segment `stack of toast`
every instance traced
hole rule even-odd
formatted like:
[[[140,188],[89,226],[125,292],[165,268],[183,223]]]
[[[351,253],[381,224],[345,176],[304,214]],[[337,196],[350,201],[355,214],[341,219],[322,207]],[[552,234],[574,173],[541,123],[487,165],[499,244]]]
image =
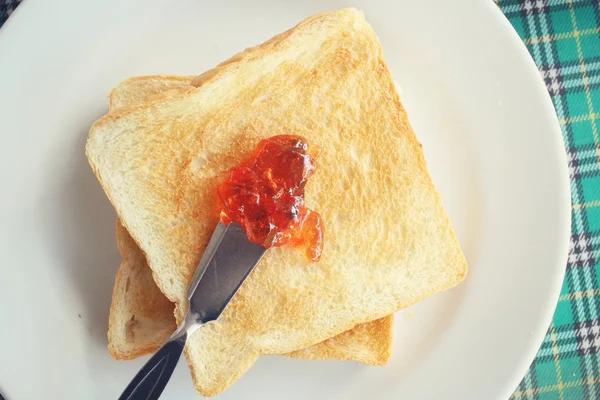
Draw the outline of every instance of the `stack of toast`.
[[[224,172],[244,159],[261,139],[280,134],[300,135],[319,150],[317,171],[306,186],[306,204],[322,216],[326,239],[321,260],[313,264],[297,249],[286,247],[272,248],[243,285],[219,319],[204,326],[189,337],[185,352],[197,390],[208,397],[222,392],[251,367],[260,354],[282,354],[297,358],[354,360],[373,365],[386,364],[391,354],[393,312],[460,283],[467,271],[466,261],[428,173],[422,150],[410,126],[375,33],[358,9],[342,9],[312,16],[291,29],[258,46],[243,51],[201,75],[191,77],[161,76],[133,77],[119,84],[110,94],[110,112],[93,124],[86,149],[91,166],[118,213],[117,240],[123,259],[115,281],[109,323],[109,351],[116,359],[131,359],[157,350],[175,329],[187,311],[186,289],[219,217],[215,192]]]

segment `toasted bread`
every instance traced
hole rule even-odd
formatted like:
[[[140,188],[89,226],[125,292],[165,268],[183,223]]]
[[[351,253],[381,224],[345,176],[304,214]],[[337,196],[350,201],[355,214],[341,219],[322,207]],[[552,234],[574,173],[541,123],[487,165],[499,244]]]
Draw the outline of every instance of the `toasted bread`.
[[[174,304],[164,296],[154,282],[151,271],[142,252],[123,226],[117,220],[117,243],[123,259],[117,273],[114,286],[109,318],[108,341],[108,348],[111,355],[117,359],[132,359],[157,350],[173,332],[176,327],[174,315]]]
[[[123,260],[117,273],[110,312],[108,337],[110,354],[117,359],[131,359],[157,350],[175,330],[174,306],[160,291],[153,279],[151,271],[142,252],[119,221],[117,221],[117,241]],[[372,365],[381,365],[387,362],[391,353],[393,322],[393,316],[388,316],[378,320],[359,325],[348,331],[313,346],[286,354],[297,358],[353,360]],[[142,104],[156,95],[169,90],[182,89],[189,86],[194,77],[162,76],[146,76],[127,79],[112,90],[109,98],[110,112],[125,108]]]
[[[117,220],[117,242],[123,258],[116,277],[109,317],[108,346],[110,354],[116,359],[124,360],[131,359],[156,351],[175,330],[174,304],[163,295],[153,280],[151,271],[143,254],[124,227]],[[370,322],[361,324],[349,330],[310,347],[285,354],[293,358],[352,360],[371,365],[384,365],[390,357],[393,325],[393,315]]]
[[[121,220],[145,254],[160,290],[176,305],[176,318],[180,322],[187,310],[186,287],[219,218],[215,192],[224,172],[247,156],[260,139],[285,132],[304,136],[319,151],[318,169],[306,186],[306,205],[322,214],[326,237],[321,261],[312,264],[294,247],[271,248],[218,319],[203,326],[190,337],[185,351],[198,392],[208,396],[220,393],[247,371],[261,354],[281,354],[313,345],[362,323],[378,319],[459,283],[467,273],[466,261],[428,173],[422,150],[411,128],[374,31],[356,9],[345,9],[316,15],[259,46],[244,51],[192,82],[202,87],[183,89],[136,107],[109,114],[93,124],[85,151],[92,167]]]

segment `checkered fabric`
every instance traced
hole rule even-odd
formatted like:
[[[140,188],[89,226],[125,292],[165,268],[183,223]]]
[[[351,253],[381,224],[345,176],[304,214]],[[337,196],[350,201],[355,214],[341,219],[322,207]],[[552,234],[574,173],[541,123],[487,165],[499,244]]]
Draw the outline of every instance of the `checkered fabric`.
[[[553,321],[533,364],[513,395],[512,399],[559,399],[572,400],[585,399],[600,400],[600,139],[599,135],[600,125],[600,2],[596,0],[499,0],[498,5],[522,38],[539,69],[554,103],[560,123],[567,151],[571,181],[572,211],[572,238],[565,279]]]
[[[510,21],[525,43],[537,65],[551,95],[559,118],[567,151],[572,187],[572,238],[565,279],[553,321],[533,364],[513,395],[512,399],[600,400],[600,137],[600,0],[499,0],[498,5]],[[21,0],[0,0],[0,26],[17,6]]]
[[[23,0],[0,0],[0,28],[6,20],[20,3]]]

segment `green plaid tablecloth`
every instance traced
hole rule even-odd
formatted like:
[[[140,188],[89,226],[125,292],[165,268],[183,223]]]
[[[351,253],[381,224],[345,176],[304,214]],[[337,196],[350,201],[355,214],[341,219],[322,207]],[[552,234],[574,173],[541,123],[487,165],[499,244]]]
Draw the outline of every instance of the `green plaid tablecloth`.
[[[600,133],[600,0],[499,0],[498,5],[520,35],[533,57],[552,97],[560,122],[568,156],[572,188],[572,231],[571,246],[565,279],[553,321],[533,364],[513,395],[512,399],[600,400]],[[21,0],[0,0],[0,26],[18,4]]]
[[[513,395],[512,399],[559,399],[572,400],[585,399],[596,400],[600,398],[600,138],[600,2],[596,0],[500,0],[498,5],[522,38],[538,67],[556,108],[567,151],[571,181],[572,211],[572,230],[571,245],[564,283],[553,321],[530,369]]]

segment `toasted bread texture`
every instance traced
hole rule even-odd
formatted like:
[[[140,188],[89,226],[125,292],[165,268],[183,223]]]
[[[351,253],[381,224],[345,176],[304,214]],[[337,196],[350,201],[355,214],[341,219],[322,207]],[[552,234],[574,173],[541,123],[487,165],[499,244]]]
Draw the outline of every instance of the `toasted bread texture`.
[[[162,293],[153,280],[151,271],[143,254],[121,223],[117,221],[117,241],[123,260],[117,273],[109,317],[108,346],[110,354],[117,359],[131,359],[157,350],[175,330],[174,306]],[[393,316],[388,316],[378,320],[359,325],[348,331],[309,347],[286,354],[296,358],[353,360],[372,365],[383,365],[388,361],[391,353],[393,322]],[[109,98],[110,112],[129,107],[139,105],[159,94],[171,90],[182,89],[189,86],[194,77],[164,76],[146,76],[127,79],[112,90]]]
[[[114,286],[109,318],[108,341],[108,348],[111,355],[117,359],[131,359],[157,350],[173,332],[176,327],[174,315],[174,304],[165,297],[154,282],[151,271],[148,266],[144,255],[124,227],[117,220],[117,243],[123,259],[117,273]]]
[[[176,305],[176,318],[180,322],[187,310],[186,287],[219,218],[215,192],[226,171],[248,155],[260,139],[287,132],[305,137],[310,145],[319,150],[317,171],[306,186],[306,205],[321,214],[325,229],[325,244],[321,261],[312,264],[295,248],[282,247],[269,250],[217,321],[209,322],[191,336],[185,351],[198,392],[208,396],[219,394],[247,371],[261,354],[280,354],[308,347],[365,322],[376,320],[459,283],[467,273],[466,261],[428,173],[422,150],[411,128],[383,55],[377,36],[358,10],[345,9],[315,15],[259,46],[244,51],[191,82],[202,86],[183,89],[142,105],[106,115],[93,124],[85,151],[92,167],[124,225],[145,254],[160,290]]]
[[[123,360],[132,359],[158,350],[176,328],[174,313],[174,304],[163,295],[153,280],[151,270],[148,266],[144,255],[123,226],[117,220],[117,242],[123,258],[116,277],[110,312],[108,336],[109,342],[108,346],[110,354],[116,359]],[[313,346],[286,354],[292,358],[319,359],[355,360],[369,365],[383,365],[388,361],[391,354],[393,315],[366,323],[360,324],[350,330],[337,335]]]

